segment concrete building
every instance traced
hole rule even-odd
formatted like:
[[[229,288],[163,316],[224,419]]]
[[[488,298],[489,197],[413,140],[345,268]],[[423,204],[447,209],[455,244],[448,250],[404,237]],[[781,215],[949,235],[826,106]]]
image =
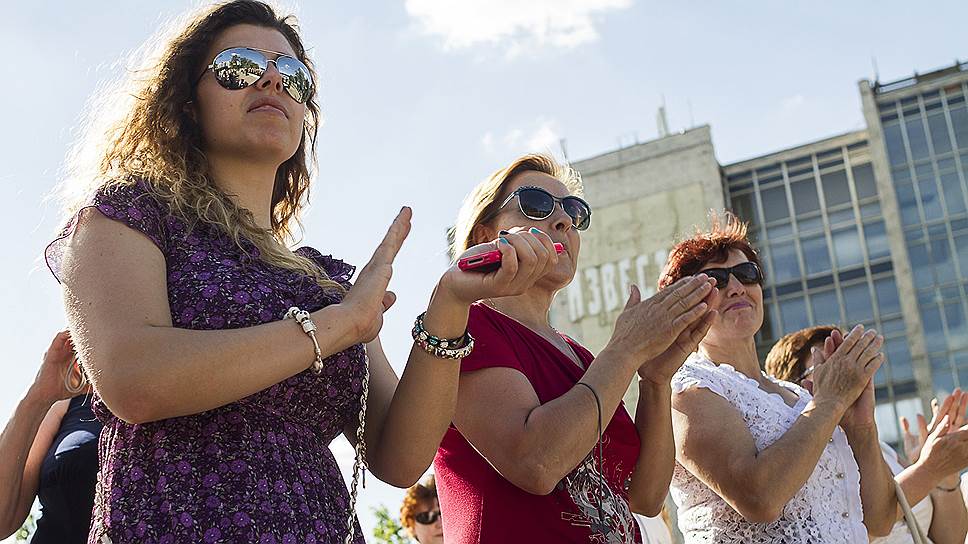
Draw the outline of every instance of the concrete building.
[[[587,198],[594,210],[592,228],[584,233],[577,279],[552,307],[552,323],[596,351],[605,346],[631,281],[652,292],[671,245],[706,222],[708,209],[730,209],[751,223],[751,237],[761,253],[768,277],[764,288],[765,318],[756,342],[763,355],[781,335],[813,324],[868,325],[884,333],[888,362],[876,376],[879,430],[887,442],[899,441],[898,416],[928,411],[930,399],[968,382],[968,111],[964,98],[968,89],[968,64],[960,64],[892,83],[859,81],[866,130],[851,132],[732,164],[718,164],[708,126],[610,152],[573,164],[583,175]],[[626,399],[632,409],[635,391],[632,387]]]

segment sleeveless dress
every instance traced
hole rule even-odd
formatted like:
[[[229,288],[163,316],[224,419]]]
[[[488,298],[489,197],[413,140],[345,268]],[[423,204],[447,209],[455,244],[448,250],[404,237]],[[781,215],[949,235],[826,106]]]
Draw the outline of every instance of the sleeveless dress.
[[[357,417],[365,362],[363,345],[356,345],[326,358],[320,375],[307,370],[243,399],[206,412],[142,424],[128,424],[116,417],[95,393],[93,411],[104,424],[98,447],[101,461],[89,543],[141,543],[341,543],[347,532],[348,493],[329,444]],[[340,301],[339,293],[322,290],[311,277],[263,263],[252,244],[235,245],[221,230],[201,223],[191,228],[170,214],[169,209],[140,183],[96,191],[88,207],[143,234],[165,255],[168,300],[174,327],[201,330],[243,328],[280,320],[291,305],[312,311]],[[313,260],[335,280],[348,287],[355,268],[306,246],[295,251]],[[81,213],[97,213],[85,208],[67,226],[61,236],[49,245],[45,256],[55,277],[59,276],[62,253]],[[358,523],[355,542],[364,543]]]
[[[823,452],[813,473],[803,486],[785,506],[779,519],[771,523],[752,523],[747,521],[717,494],[677,461],[670,490],[678,509],[678,524],[687,544],[708,543],[775,543],[779,544],[868,543],[868,535],[862,520],[863,516],[860,493],[860,472],[844,433],[838,426]],[[693,353],[672,379],[673,393],[677,394],[692,387],[701,387],[721,396],[734,406],[746,423],[759,451],[773,444],[791,428],[810,399],[810,394],[799,386],[764,375],[778,385],[794,393],[799,398],[794,407],[789,407],[780,395],[763,391],[757,382],[726,364],[715,364],[699,353]]]

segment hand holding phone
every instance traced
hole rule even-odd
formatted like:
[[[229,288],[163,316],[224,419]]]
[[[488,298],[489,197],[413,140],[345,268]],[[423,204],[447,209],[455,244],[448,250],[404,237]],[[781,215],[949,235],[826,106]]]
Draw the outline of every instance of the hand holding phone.
[[[487,252],[462,258],[458,262],[458,268],[463,271],[470,271],[486,273],[487,272],[492,272],[500,268],[501,264],[501,251],[496,249]],[[564,246],[560,243],[553,243],[556,253],[560,254],[564,252]]]

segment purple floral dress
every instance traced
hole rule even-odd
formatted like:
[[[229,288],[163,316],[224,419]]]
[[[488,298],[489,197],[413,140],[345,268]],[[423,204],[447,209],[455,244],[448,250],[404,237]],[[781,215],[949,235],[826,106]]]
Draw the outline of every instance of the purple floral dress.
[[[361,344],[327,358],[321,375],[306,371],[239,401],[203,413],[143,424],[128,424],[115,417],[95,393],[93,409],[104,425],[99,444],[100,468],[89,543],[141,543],[342,543],[347,531],[348,493],[329,445],[358,414],[365,358]],[[291,305],[312,311],[340,301],[339,294],[324,291],[311,278],[261,262],[254,247],[240,249],[216,228],[201,224],[190,230],[140,184],[96,192],[89,207],[146,235],[162,252],[166,261],[168,298],[174,327],[202,330],[249,327],[281,319]],[[355,268],[305,246],[296,251],[316,262],[335,280],[348,286]],[[52,272],[58,277],[66,238],[76,225],[76,218],[45,252]],[[365,542],[357,525],[355,543]]]

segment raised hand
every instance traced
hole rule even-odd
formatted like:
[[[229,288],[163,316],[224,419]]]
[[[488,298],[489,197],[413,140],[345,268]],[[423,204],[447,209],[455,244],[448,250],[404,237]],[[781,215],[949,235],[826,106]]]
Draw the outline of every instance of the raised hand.
[[[865,331],[862,325],[858,325],[838,344],[839,338],[833,335],[825,343],[824,351],[813,349],[813,372],[811,378],[811,389],[817,402],[831,401],[840,404],[844,410],[843,425],[848,426],[873,424],[874,392],[872,378],[885,359],[880,350],[884,339],[873,330]]]
[[[32,385],[42,397],[52,403],[72,396],[65,386],[65,375],[72,371],[71,366],[76,361],[69,331],[65,330],[57,333],[51,342],[50,346],[44,354],[42,363]]]
[[[929,468],[940,480],[940,486],[951,488],[960,484],[959,472],[968,467],[968,426],[955,427],[954,423],[957,417],[952,417],[950,413],[946,413],[940,419],[937,426],[928,436],[920,453],[919,464]]]
[[[633,356],[635,361],[641,361],[640,374],[655,380],[669,380],[691,351],[692,341],[705,335],[713,317],[708,317],[710,304],[718,295],[714,287],[714,280],[703,274],[683,278],[643,302],[639,289],[633,284],[629,298],[622,312],[617,318],[614,331],[606,349],[620,350]],[[675,342],[679,346],[665,354]]]
[[[936,431],[945,415],[949,416],[952,428],[959,428],[968,423],[966,419],[966,408],[968,408],[968,393],[957,388],[939,404],[938,399],[932,399],[932,417],[930,424],[922,414],[917,414],[917,434],[913,434],[910,423],[906,417],[900,417],[905,455],[911,465],[919,460],[921,451],[928,439]]]
[[[470,303],[487,298],[519,295],[525,292],[557,265],[559,257],[554,248],[552,240],[547,234],[536,228],[526,229],[515,227],[494,241],[473,246],[457,258],[458,259],[498,249],[502,253],[501,267],[493,272],[484,273],[473,271],[461,271],[456,264],[450,267],[441,278],[440,287],[447,290],[458,300]],[[568,258],[564,255],[560,258]]]
[[[638,373],[641,378],[658,383],[668,383],[676,372],[682,365],[691,353],[695,352],[710,328],[718,313],[716,310],[709,310],[704,316],[686,326],[667,349],[656,357],[648,361],[639,368]],[[709,308],[715,307],[719,294],[719,289],[711,289],[703,301]],[[711,283],[716,280],[710,280]]]
[[[353,344],[369,342],[377,336],[383,324],[383,313],[392,306],[396,299],[395,293],[387,290],[393,272],[392,267],[395,258],[410,231],[412,212],[409,207],[404,207],[398,214],[389,228],[384,238],[375,250],[370,260],[360,272],[355,283],[347,293],[340,305],[348,309],[347,315],[353,322],[354,339]]]

